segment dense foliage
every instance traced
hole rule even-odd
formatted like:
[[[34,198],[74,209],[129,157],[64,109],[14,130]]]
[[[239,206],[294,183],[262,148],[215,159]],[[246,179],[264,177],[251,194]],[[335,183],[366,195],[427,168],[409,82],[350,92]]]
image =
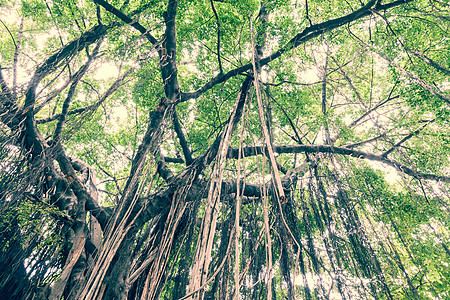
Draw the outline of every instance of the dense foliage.
[[[93,0],[6,0],[0,6],[0,298],[13,299],[448,299],[450,295],[450,214],[449,199],[450,169],[450,75],[449,2],[445,0],[286,1],[270,0],[169,0],[165,1]]]

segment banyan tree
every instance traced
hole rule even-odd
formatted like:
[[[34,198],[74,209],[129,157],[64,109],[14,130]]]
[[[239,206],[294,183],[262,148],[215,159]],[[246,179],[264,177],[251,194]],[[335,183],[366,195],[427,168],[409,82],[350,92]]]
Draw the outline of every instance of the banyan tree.
[[[450,299],[450,220],[449,216],[450,150],[450,6],[447,0],[364,0],[360,1],[276,0],[4,0],[0,6],[0,299]]]

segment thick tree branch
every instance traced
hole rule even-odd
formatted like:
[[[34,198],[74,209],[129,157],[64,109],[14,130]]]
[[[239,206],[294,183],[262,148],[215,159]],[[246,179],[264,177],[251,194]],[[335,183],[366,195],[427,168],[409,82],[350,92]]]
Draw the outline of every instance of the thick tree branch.
[[[176,110],[174,110],[173,119],[173,121],[174,129],[176,133],[180,143],[186,163],[186,165],[190,165],[191,164],[193,160],[191,152],[188,145],[187,141],[183,132],[177,115]]]
[[[221,27],[219,17],[216,10],[214,5],[213,0],[210,0],[211,6],[216,19],[217,29],[217,52],[218,62],[219,66],[220,74],[223,74],[223,70],[221,61],[220,48],[220,38],[221,34],[220,27]]]
[[[108,27],[104,25],[96,25],[89,30],[84,33],[77,39],[72,41],[65,46],[57,52],[51,56],[42,64],[37,68],[33,77],[30,82],[28,89],[27,95],[27,99],[25,105],[25,112],[30,108],[30,105],[34,105],[34,99],[29,98],[28,94],[36,88],[36,87],[43,78],[52,72],[61,64],[66,61],[71,59],[75,54],[83,49],[88,46],[94,43],[104,36],[107,32]]]
[[[86,242],[86,229],[84,223],[80,223],[75,226],[74,231],[73,244],[69,252],[67,259],[60,275],[58,279],[51,287],[51,292],[48,299],[54,300],[61,299],[66,286],[69,280],[73,270],[75,266],[83,252]]]
[[[165,162],[174,163],[185,163],[185,161],[181,158],[166,157],[164,158]]]
[[[101,6],[124,22],[128,24],[137,30],[149,40],[154,45],[158,43],[157,39],[150,34],[139,22],[135,21],[107,2],[103,0],[94,0],[94,2]]]
[[[423,53],[419,51],[411,49],[405,48],[408,52],[410,52],[415,56],[419,58],[429,65],[433,67],[437,70],[441,72],[446,75],[450,75],[450,70],[445,68],[434,61],[428,57]]]
[[[282,48],[270,55],[260,60],[260,65],[263,66],[280,57],[284,53],[324,33],[332,30],[354,21],[370,15],[374,11],[380,11],[385,10],[414,1],[415,0],[406,0],[396,1],[375,7],[374,7],[376,0],[370,0],[368,4],[357,10],[345,16],[317,24],[309,26],[293,38]],[[181,97],[181,101],[186,101],[190,99],[198,98],[202,94],[216,85],[222,83],[239,74],[242,74],[252,69],[252,63],[247,64],[231,70],[226,73],[218,75],[211,79],[196,91],[182,93]]]
[[[94,43],[104,36],[107,32],[108,27],[103,25],[97,25],[84,33],[77,39],[72,41],[50,57],[42,64],[37,68],[28,86],[24,105],[22,109],[22,115],[18,118],[24,118],[24,127],[21,131],[21,137],[24,143],[24,147],[31,150],[30,154],[31,154],[34,160],[41,155],[44,150],[43,146],[45,143],[37,129],[34,117],[34,108],[36,97],[36,89],[41,80],[56,69],[61,64],[69,60],[75,56],[77,52]]]
[[[62,108],[61,114],[60,114],[53,137],[53,142],[58,143],[61,137],[62,129],[68,113],[70,104],[74,95],[79,82],[84,75],[87,71],[90,65],[98,53],[101,43],[99,42],[94,49],[93,54],[89,58],[87,62],[82,66],[74,76],[74,79],[70,87]]]
[[[99,222],[103,230],[105,230],[111,215],[111,213],[108,209],[101,207],[98,203],[87,191],[81,182],[75,171],[74,167],[74,163],[66,156],[60,144],[55,147],[56,153],[56,159],[62,171],[65,176],[65,180],[69,183],[74,193],[78,200],[85,206],[86,210],[91,212]]]
[[[395,161],[389,159],[382,156],[351,149],[326,145],[288,145],[286,146],[274,146],[274,151],[279,154],[286,153],[331,153],[350,156],[362,159],[366,159],[383,163],[395,168],[401,172],[416,178],[438,181],[450,182],[450,177],[423,173],[412,169]],[[256,155],[260,155],[266,150],[265,147],[259,146],[255,146],[253,147],[246,147],[242,149],[243,153],[243,156],[247,157]],[[238,149],[230,148],[228,152],[228,157],[231,158],[237,159],[238,155]]]
[[[186,186],[188,180],[193,180],[186,177],[184,172],[175,176],[162,164],[163,171],[171,183],[167,185],[162,189],[149,197],[144,197],[140,199],[140,206],[145,208],[138,221],[138,224],[143,224],[157,215],[168,209],[173,200],[174,193],[181,187]],[[263,187],[271,196],[276,194],[274,185],[272,180],[262,184],[255,184],[239,180],[239,189],[243,196],[251,198],[261,198],[263,195]],[[186,195],[185,201],[188,202],[201,198],[206,198],[210,180],[196,179],[191,183],[191,186]],[[309,164],[307,163],[288,171],[286,175],[281,178],[283,188],[288,195],[293,189],[292,185],[294,178],[302,177],[308,170]],[[221,195],[228,195],[237,193],[238,189],[238,180],[234,179],[223,180],[221,184]],[[193,164],[187,168],[198,168]]]
[[[166,24],[164,45],[165,53],[160,57],[161,72],[164,84],[164,88],[167,100],[170,104],[175,103],[179,101],[180,93],[180,89],[178,83],[177,71],[176,62],[176,31],[175,27],[176,23],[176,17],[178,1],[176,0],[169,0],[167,10],[164,14],[164,20]]]
[[[73,83],[75,80],[79,80],[80,76],[79,77],[81,71],[85,68],[84,64],[76,73],[71,76],[70,77],[61,87],[50,92],[45,96],[44,100],[40,103],[35,105],[34,109],[34,113],[36,114],[46,105],[53,99],[69,86],[69,84]],[[86,64],[90,64],[92,59],[93,59],[93,55],[91,55],[86,63]]]
[[[173,172],[169,169],[163,160],[161,160],[157,162],[157,171],[159,175],[163,178],[165,182],[169,184],[173,181],[174,177],[174,176]]]
[[[415,83],[419,85],[426,90],[428,90],[431,94],[444,101],[448,104],[450,104],[450,97],[448,97],[438,90],[420,78],[411,73],[403,68],[398,64],[392,60],[382,53],[376,51],[377,54],[384,59],[391,65],[395,67],[399,72],[406,76]]]

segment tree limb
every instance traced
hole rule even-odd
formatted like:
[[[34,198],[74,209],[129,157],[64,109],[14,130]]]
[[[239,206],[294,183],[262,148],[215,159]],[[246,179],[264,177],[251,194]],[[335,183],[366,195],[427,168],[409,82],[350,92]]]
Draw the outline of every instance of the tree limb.
[[[96,218],[99,222],[104,231],[111,216],[111,212],[104,208],[100,206],[96,200],[87,192],[76,173],[71,161],[65,154],[60,144],[55,147],[56,153],[56,159],[66,179],[70,185],[74,193],[79,201],[85,205],[86,210],[91,212]]]
[[[82,113],[89,110],[94,110],[98,108],[106,99],[125,83],[124,80],[132,73],[132,69],[130,69],[121,76],[112,84],[101,98],[96,102],[90,105],[83,107],[67,111],[67,116]],[[46,123],[51,122],[60,118],[61,114],[57,114],[50,117],[45,118],[36,120],[37,125],[38,124],[42,124]]]
[[[377,161],[395,168],[401,172],[416,178],[438,181],[450,182],[450,177],[424,173],[412,169],[402,164],[379,155],[368,153],[362,151],[345,148],[326,145],[286,145],[284,146],[274,146],[274,151],[281,154],[284,153],[331,153],[350,156],[362,159],[366,159],[374,161]],[[251,147],[246,147],[242,149],[243,152],[243,156],[247,157],[251,156],[260,155],[267,149],[262,146],[255,146]],[[227,157],[237,159],[238,155],[238,149],[234,148],[230,148]]]
[[[56,128],[53,135],[53,142],[58,143],[61,137],[63,125],[66,119],[70,104],[75,93],[76,88],[78,84],[81,79],[85,74],[94,58],[97,54],[101,43],[97,43],[93,53],[89,58],[87,62],[82,66],[74,76],[74,80],[71,85],[65,100],[63,104],[62,111],[58,119],[58,124],[57,122]]]
[[[361,45],[366,47],[371,50],[387,62],[396,69],[402,74],[407,77],[412,81],[431,93],[431,94],[444,101],[448,104],[450,104],[450,98],[445,95],[441,92],[420,78],[411,73],[402,67],[397,63],[389,58],[388,56],[381,52],[375,49],[360,39],[351,32],[350,33]]]
[[[176,63],[176,32],[175,28],[176,22],[175,22],[177,10],[178,0],[170,0],[167,6],[167,10],[164,14],[164,20],[166,24],[164,45],[165,53],[160,57],[161,73],[163,80],[164,84],[164,88],[168,103],[175,103],[179,101],[180,93],[180,89],[178,83],[178,79]]]
[[[401,0],[378,6],[373,8],[376,1],[372,0],[367,3],[368,4],[357,10],[345,16],[334,19],[314,25],[309,26],[293,38],[282,48],[268,56],[260,60],[260,65],[263,66],[280,57],[284,53],[324,33],[332,30],[354,21],[370,15],[374,11],[380,11],[411,2],[415,0]],[[192,99],[198,98],[202,94],[216,85],[226,81],[231,78],[239,74],[242,74],[252,69],[252,63],[247,64],[231,70],[223,74],[219,74],[210,80],[197,90],[192,92],[186,92],[182,93],[181,98],[182,102]]]
[[[389,101],[400,97],[398,96],[391,97],[391,95],[396,86],[396,83],[393,88],[392,88],[388,97],[388,98],[383,101],[381,101],[372,108],[366,111],[365,113],[355,120],[350,124],[349,123],[349,127],[353,127],[364,118],[371,113],[388,102]]]
[[[157,44],[158,42],[156,38],[151,35],[138,21],[135,21],[110,4],[107,2],[103,0],[94,0],[94,2],[101,6],[124,22],[128,24],[137,30],[143,35],[153,44]]]
[[[176,133],[180,143],[186,163],[186,165],[187,165],[191,164],[193,160],[191,152],[188,145],[187,141],[183,132],[177,115],[176,110],[174,110],[173,117],[173,121],[174,129]]]
[[[386,133],[383,133],[375,137],[363,141],[350,144],[345,145],[341,146],[347,148],[352,148],[366,144],[377,140],[381,138],[382,138],[386,137]]]
[[[434,61],[428,57],[423,53],[419,51],[411,49],[409,49],[405,47],[406,50],[410,52],[415,56],[419,58],[429,65],[433,67],[437,70],[441,72],[446,75],[450,75],[450,70],[445,68]]]
[[[220,74],[223,74],[223,70],[221,61],[220,50],[220,33],[221,35],[220,26],[221,28],[220,24],[219,17],[216,10],[214,5],[213,0],[210,0],[211,6],[216,19],[217,29],[217,50],[218,62],[219,66]]]
[[[389,149],[384,152],[381,156],[383,157],[387,157],[387,155],[388,155],[402,144],[419,133],[422,130],[431,123],[435,121],[434,119],[428,122],[420,128],[410,133],[401,140],[394,145]]]

